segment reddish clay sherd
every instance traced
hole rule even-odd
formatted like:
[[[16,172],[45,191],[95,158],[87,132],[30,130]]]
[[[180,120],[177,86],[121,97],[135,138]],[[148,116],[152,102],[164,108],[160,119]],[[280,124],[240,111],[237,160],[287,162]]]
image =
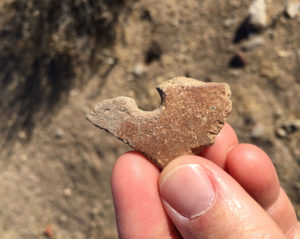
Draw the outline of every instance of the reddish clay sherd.
[[[87,119],[96,126],[107,131],[129,145],[136,150],[143,153],[157,165],[161,169],[170,161],[184,154],[197,154],[205,148],[214,143],[215,137],[224,125],[226,119],[231,111],[232,106],[230,98],[231,94],[229,86],[224,83],[206,83],[189,78],[181,77],[176,77],[159,85],[157,89],[161,97],[162,102],[159,108],[150,112],[140,110],[133,99],[126,97],[119,97],[98,103],[87,116]]]

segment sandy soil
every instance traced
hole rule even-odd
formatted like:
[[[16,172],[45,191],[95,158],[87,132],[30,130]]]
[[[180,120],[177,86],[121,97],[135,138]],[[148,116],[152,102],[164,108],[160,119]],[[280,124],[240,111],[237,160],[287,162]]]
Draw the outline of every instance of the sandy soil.
[[[155,0],[135,1],[131,0],[97,1],[92,2],[84,0],[67,1],[1,0],[0,5],[0,197],[0,234],[2,239],[18,239],[45,238],[45,229],[50,237],[58,239],[117,238],[110,187],[110,176],[113,165],[118,156],[129,149],[116,139],[92,126],[84,117],[96,102],[121,95],[133,97],[142,109],[153,110],[160,104],[160,98],[155,88],[158,84],[175,76],[184,75],[204,81],[225,82],[231,86],[233,107],[229,122],[235,129],[241,142],[253,143],[263,148],[271,157],[278,171],[282,186],[287,190],[300,217],[300,131],[296,125],[300,118],[300,33],[299,28],[300,16],[291,19],[281,14],[272,26],[251,35],[242,28],[251,1],[229,0],[225,1],[193,0],[186,1],[170,0],[163,1]],[[243,50],[256,37],[262,38],[264,43],[253,49]]]

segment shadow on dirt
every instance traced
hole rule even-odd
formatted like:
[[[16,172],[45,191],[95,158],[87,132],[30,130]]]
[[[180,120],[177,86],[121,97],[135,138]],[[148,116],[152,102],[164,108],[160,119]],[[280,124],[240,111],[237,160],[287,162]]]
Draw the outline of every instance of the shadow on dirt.
[[[235,34],[233,41],[233,43],[238,43],[248,38],[252,35],[255,34],[259,33],[262,30],[258,28],[250,23],[250,20],[248,16],[239,26],[236,31]]]
[[[8,142],[16,138],[18,132],[22,131],[28,141],[37,121],[45,122],[49,121],[53,112],[61,102],[67,100],[68,93],[78,78],[86,78],[86,72],[93,72],[95,67],[101,65],[101,51],[112,46],[115,38],[115,25],[118,15],[127,0],[98,0],[94,1],[84,0],[68,0],[64,1],[56,0],[49,1],[29,0],[20,0],[4,5],[0,11],[0,119],[0,134],[4,136],[5,141]]]

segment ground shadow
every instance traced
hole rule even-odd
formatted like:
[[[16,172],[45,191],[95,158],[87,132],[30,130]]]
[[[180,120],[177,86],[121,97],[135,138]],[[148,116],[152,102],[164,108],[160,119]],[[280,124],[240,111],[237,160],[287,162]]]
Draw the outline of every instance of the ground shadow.
[[[97,57],[102,50],[113,45],[115,37],[115,22],[126,0],[96,0],[92,1],[86,0],[76,1],[68,0],[64,1],[56,0],[47,1],[31,0],[16,0],[5,5],[0,11],[0,60],[0,134],[4,137],[6,142],[15,139],[21,130],[28,140],[37,122],[49,120],[53,112],[63,100],[67,100],[68,93],[78,78],[78,73],[88,69],[92,71],[95,66],[99,67],[101,60]]]
[[[257,27],[250,23],[250,18],[248,17],[244,19],[244,20],[239,26],[236,31],[233,39],[233,43],[238,43],[245,39],[249,38],[250,36],[250,35],[259,33],[261,30],[261,29]]]

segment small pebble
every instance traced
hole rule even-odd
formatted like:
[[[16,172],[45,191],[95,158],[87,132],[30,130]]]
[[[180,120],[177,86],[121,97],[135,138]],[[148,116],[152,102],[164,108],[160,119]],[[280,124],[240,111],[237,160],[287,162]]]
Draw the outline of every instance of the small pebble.
[[[105,48],[102,50],[102,54],[106,56],[110,56],[111,54],[111,50],[107,48]]]
[[[283,128],[279,127],[281,128],[277,128],[276,131],[276,135],[281,138],[283,138],[287,136],[287,133]]]
[[[135,65],[133,70],[133,74],[138,77],[142,76],[145,72],[145,68],[143,64],[138,63],[138,64]]]
[[[48,238],[53,238],[54,237],[54,233],[52,225],[47,225],[44,231],[44,235]]]
[[[28,160],[28,157],[24,154],[23,153],[20,157],[20,160],[24,162]]]
[[[56,129],[55,134],[55,138],[59,139],[63,137],[64,133],[65,132],[61,129]]]
[[[253,37],[247,42],[245,44],[242,48],[246,51],[250,51],[258,48],[264,44],[265,42],[264,38],[259,36],[255,37]]]
[[[276,129],[276,135],[283,138],[284,137],[288,136],[287,135],[299,130],[300,130],[300,119],[295,119],[297,120],[290,120],[283,123],[280,127]]]
[[[109,57],[106,59],[106,63],[110,65],[113,65],[115,62],[115,58]]]
[[[262,138],[264,136],[265,132],[265,126],[261,123],[257,123],[252,129],[251,133],[251,137],[254,138]]]
[[[282,110],[278,108],[276,110],[275,108],[273,115],[274,119],[280,119],[283,115],[284,114]]]
[[[92,209],[89,214],[91,219],[95,219],[100,212],[101,212],[100,208],[95,207],[95,208]]]
[[[223,26],[226,28],[228,28],[232,26],[235,22],[235,19],[231,18],[226,19],[223,23]]]
[[[229,2],[232,7],[240,7],[241,3],[241,1],[237,0],[230,0]]]
[[[277,50],[276,52],[279,57],[285,58],[291,56],[292,56],[292,52],[284,50]]]
[[[65,190],[64,188],[64,196],[68,197],[72,195],[72,192],[70,188],[66,188]]]
[[[27,138],[27,135],[25,131],[23,130],[22,130],[18,132],[18,136],[20,140],[21,138],[23,140]]]
[[[300,119],[295,119],[297,120],[292,120],[285,122],[282,126],[282,127],[288,134],[291,133],[296,132],[294,131],[300,130]]]
[[[77,95],[78,94],[78,90],[76,89],[72,89],[70,92],[70,94],[72,97]]]
[[[68,219],[66,215],[62,215],[59,217],[59,221],[62,223],[66,223]]]
[[[271,27],[279,18],[281,19],[281,20],[285,18],[280,18],[283,13],[285,9],[285,6],[284,1],[272,0],[253,0],[251,5],[250,6],[248,12],[249,16],[248,14],[249,23],[255,27],[259,30],[269,27]]]
[[[250,6],[249,9],[249,22],[255,26],[259,28],[268,26],[267,25],[267,18],[266,9],[266,5],[264,0],[254,0]]]
[[[300,11],[300,1],[298,0],[288,0],[287,3],[285,13],[286,11],[287,16],[290,16],[288,17],[293,18],[297,16]]]

